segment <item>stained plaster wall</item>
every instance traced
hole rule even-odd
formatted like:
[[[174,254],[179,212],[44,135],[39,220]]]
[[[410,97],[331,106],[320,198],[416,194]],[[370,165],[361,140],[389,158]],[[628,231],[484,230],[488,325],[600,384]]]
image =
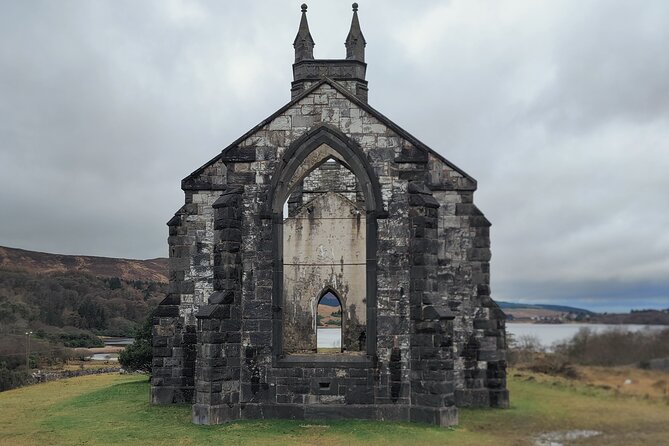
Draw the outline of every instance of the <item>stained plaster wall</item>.
[[[366,261],[365,240],[366,224],[364,211],[339,193],[327,192],[306,203],[295,215],[284,220],[283,229],[283,296],[284,300],[283,317],[283,345],[285,353],[312,352],[316,350],[316,322],[315,317],[318,301],[325,289],[329,288],[337,294],[343,307],[342,334],[342,346],[344,351],[353,352],[364,350],[366,318]]]

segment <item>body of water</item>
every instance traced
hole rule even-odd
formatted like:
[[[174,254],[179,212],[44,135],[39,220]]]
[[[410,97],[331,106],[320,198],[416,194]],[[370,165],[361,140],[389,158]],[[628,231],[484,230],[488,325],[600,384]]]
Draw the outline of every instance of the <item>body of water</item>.
[[[105,337],[107,338],[102,338],[103,343],[107,346],[125,346],[130,345],[134,342],[134,338],[126,337]]]
[[[341,328],[322,328],[318,327],[317,330],[317,348],[341,348]]]
[[[99,361],[118,361],[118,354],[112,353],[96,353],[96,354],[91,355],[90,360]]]
[[[571,338],[582,328],[588,328],[596,332],[612,329],[617,329],[631,331],[637,331],[645,329],[660,330],[669,327],[662,325],[640,325],[630,324],[626,325],[577,323],[571,324],[546,324],[514,323],[506,322],[506,331],[516,339],[522,336],[532,336],[537,338],[543,347],[549,347],[558,342],[562,342]],[[322,328],[318,327],[317,332],[317,348],[341,348],[341,328]],[[104,343],[108,346],[126,346],[132,344],[134,338],[105,338]],[[117,360],[117,354],[100,353],[93,355],[92,360]]]
[[[629,324],[625,325],[607,324],[591,324],[587,323],[569,324],[542,324],[520,323],[511,323],[507,322],[506,327],[507,333],[511,334],[516,340],[523,336],[532,336],[537,338],[543,347],[549,347],[558,342],[562,342],[570,339],[582,328],[587,328],[595,332],[600,332],[612,329],[624,330],[633,332],[643,330],[647,328],[653,330],[659,330],[669,328],[669,326],[659,325],[639,325]]]

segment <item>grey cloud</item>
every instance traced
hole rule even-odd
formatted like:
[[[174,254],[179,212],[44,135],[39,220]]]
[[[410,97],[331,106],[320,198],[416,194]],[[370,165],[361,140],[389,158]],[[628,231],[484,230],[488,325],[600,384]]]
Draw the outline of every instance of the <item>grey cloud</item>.
[[[613,120],[638,122],[666,118],[669,113],[669,57],[662,43],[669,39],[669,29],[666,25],[669,14],[669,5],[665,2],[653,2],[638,4],[622,1],[613,1],[605,4],[600,2],[585,2],[577,8],[570,8],[571,13],[560,28],[560,38],[554,44],[554,63],[552,81],[537,99],[535,106],[530,108],[528,116],[547,120],[557,133],[564,133],[565,129],[585,130],[598,124],[605,124]]]
[[[589,280],[591,281],[544,281],[540,282],[526,281],[518,281],[511,283],[501,283],[496,294],[498,300],[512,300],[517,302],[555,304],[564,304],[596,311],[626,311],[630,309],[665,309],[669,307],[666,297],[669,292],[669,280],[631,282]]]
[[[587,1],[539,2],[508,1],[495,3],[470,1],[366,2],[360,5],[360,20],[366,37],[370,104],[478,179],[477,203],[493,223],[493,290],[499,298],[560,301],[579,298],[618,305],[646,283],[663,283],[669,269],[669,206],[665,191],[669,190],[669,74],[669,7],[666,2]],[[166,255],[166,222],[183,201],[178,181],[289,100],[293,40],[299,19],[299,5],[269,1],[244,3],[172,0],[139,2],[0,2],[0,244],[45,251],[142,258]],[[315,56],[321,58],[342,58],[350,19],[349,5],[331,1],[310,4],[309,19],[316,45]],[[668,287],[658,286],[648,301],[659,307],[669,299]]]

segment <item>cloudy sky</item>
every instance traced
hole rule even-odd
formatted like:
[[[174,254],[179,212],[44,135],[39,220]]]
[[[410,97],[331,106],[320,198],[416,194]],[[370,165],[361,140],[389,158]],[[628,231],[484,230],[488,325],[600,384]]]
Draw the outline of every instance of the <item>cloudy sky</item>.
[[[669,307],[669,4],[666,0],[454,1],[360,1],[359,15],[366,39],[370,104],[476,178],[480,184],[475,200],[493,223],[492,294],[501,300],[572,304],[598,310]],[[183,202],[179,180],[289,100],[294,38],[299,20],[300,1],[18,1],[0,0],[0,245],[50,252],[136,258],[167,256],[165,223]],[[318,58],[342,58],[351,15],[349,2],[310,1],[308,16]]]

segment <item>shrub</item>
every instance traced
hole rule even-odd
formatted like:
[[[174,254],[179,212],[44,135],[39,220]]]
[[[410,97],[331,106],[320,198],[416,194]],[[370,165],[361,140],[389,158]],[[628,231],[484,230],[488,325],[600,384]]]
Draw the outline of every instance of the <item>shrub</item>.
[[[65,333],[59,334],[57,339],[66,347],[75,348],[84,348],[103,347],[104,343],[96,336],[89,333]]]
[[[572,379],[578,378],[579,376],[572,364],[564,357],[558,354],[549,353],[549,354],[538,355],[529,363],[521,367],[521,368],[535,372],[540,373],[557,376],[561,376]]]
[[[123,368],[129,371],[140,371],[150,373],[152,365],[152,350],[153,338],[152,334],[153,322],[153,315],[155,311],[154,309],[148,316],[140,327],[136,330],[133,344],[126,347],[119,355],[119,362]]]
[[[578,364],[589,365],[610,366],[635,364],[644,367],[652,359],[669,356],[669,328],[661,331],[651,330],[632,332],[617,328],[597,333],[587,329],[582,329],[570,340],[556,346],[556,352],[563,355],[570,360]]]
[[[133,336],[139,324],[122,317],[116,317],[109,320],[108,326],[106,330],[104,330],[104,335],[120,337]]]
[[[140,371],[149,373],[151,371],[152,355],[152,347],[149,341],[144,339],[135,339],[133,344],[126,347],[119,355],[119,362],[124,369],[130,371]]]
[[[508,347],[507,358],[508,362],[512,367],[532,362],[536,356],[544,353],[544,349],[536,336],[526,335],[519,336],[517,339],[510,334],[507,334],[507,341]]]
[[[31,382],[32,380],[32,376],[22,369],[12,370],[8,369],[4,362],[0,362],[0,391],[3,391],[22,386]]]

